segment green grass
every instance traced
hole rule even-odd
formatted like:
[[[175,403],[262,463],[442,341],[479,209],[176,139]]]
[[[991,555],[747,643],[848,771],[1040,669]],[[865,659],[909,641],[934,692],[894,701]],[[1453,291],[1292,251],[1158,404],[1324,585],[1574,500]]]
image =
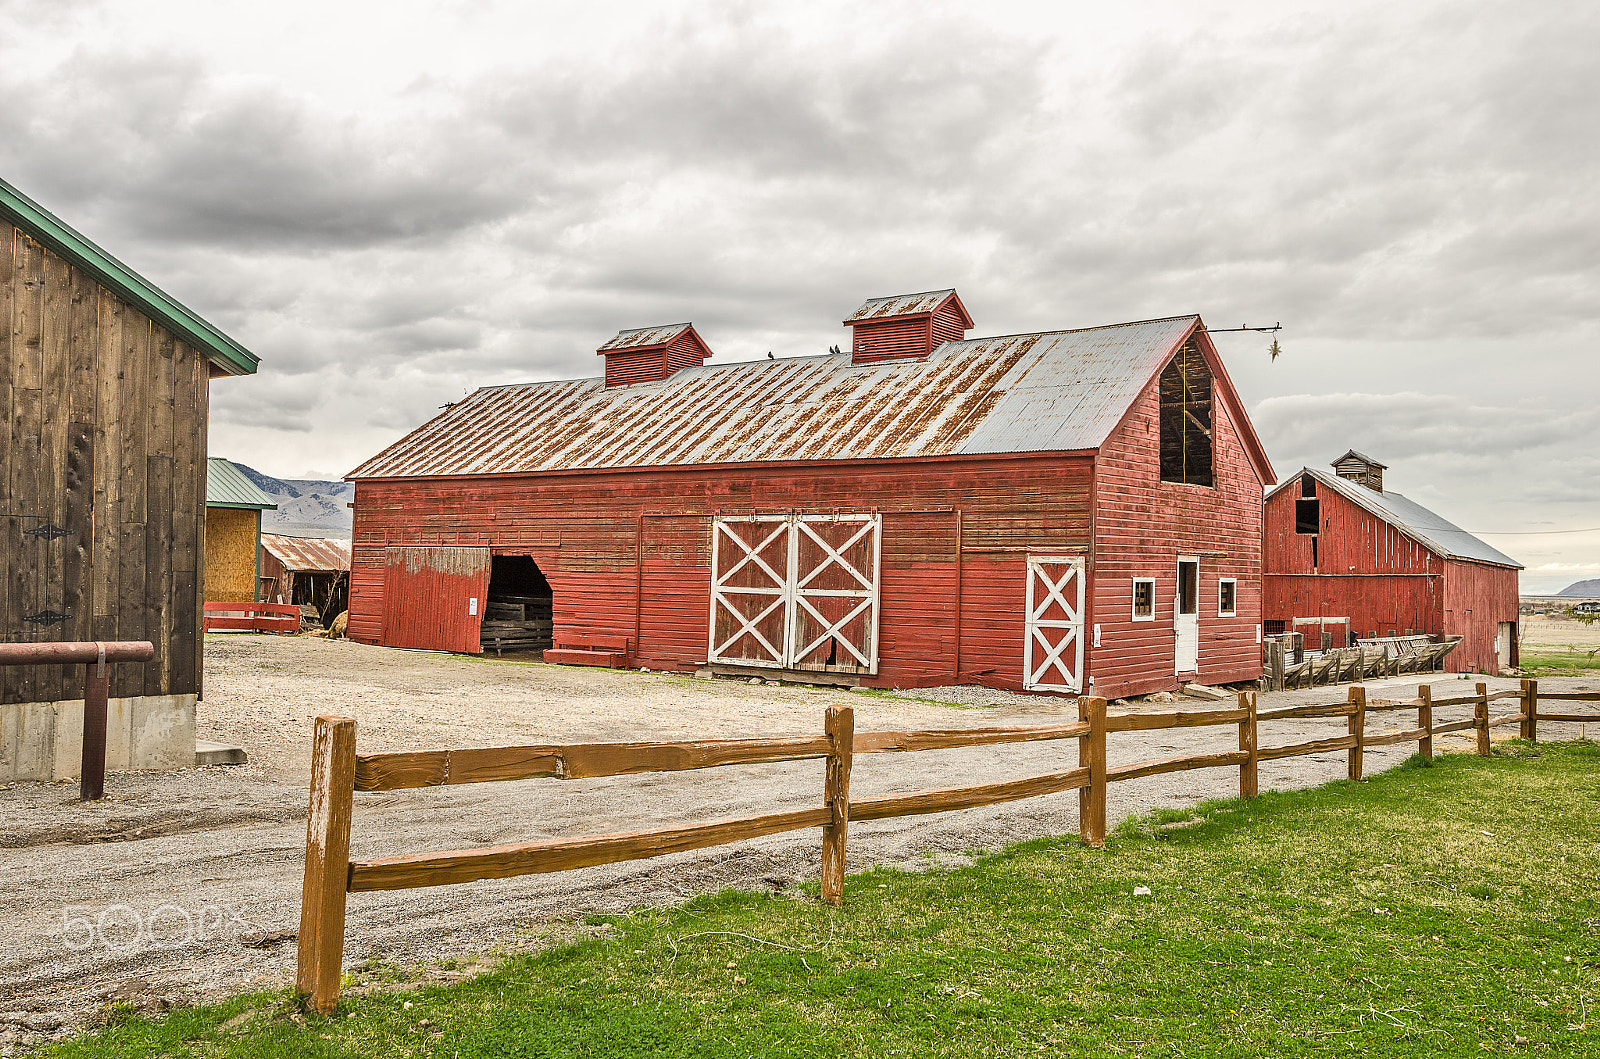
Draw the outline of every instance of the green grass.
[[[1119,827],[1103,852],[1063,839],[1027,843],[956,870],[913,874],[881,870],[850,876],[843,909],[786,894],[717,893],[676,909],[610,916],[607,936],[507,960],[491,973],[451,985],[394,987],[348,998],[332,1019],[300,1017],[286,994],[258,994],[153,1020],[127,1017],[90,1038],[58,1046],[51,1055],[356,1056],[931,1056],[1381,1056],[1517,1054],[1600,1056],[1600,745],[1507,743],[1490,760],[1454,754],[1427,768],[1415,762],[1370,780],[1161,813]]]
[[[1548,650],[1534,651],[1523,650],[1519,655],[1519,666],[1531,676],[1578,676],[1594,673],[1600,674],[1600,654],[1590,656],[1586,649],[1571,651]]]

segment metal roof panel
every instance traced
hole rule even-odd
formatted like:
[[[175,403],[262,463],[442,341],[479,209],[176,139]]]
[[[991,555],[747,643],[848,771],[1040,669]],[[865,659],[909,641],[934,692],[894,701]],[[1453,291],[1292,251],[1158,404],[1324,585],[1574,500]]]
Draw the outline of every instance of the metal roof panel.
[[[945,342],[925,360],[853,364],[849,354],[685,367],[663,381],[607,390],[601,378],[481,388],[350,472],[350,479],[483,474],[802,460],[883,459],[1090,449],[1102,443],[1143,388],[1199,321],[1194,315],[1077,330]]]
[[[244,508],[260,510],[276,510],[277,503],[261,490],[235,465],[223,458],[211,457],[207,459],[207,474],[206,507]]]
[[[279,560],[287,570],[298,572],[350,571],[350,542],[332,538],[308,538],[262,533],[261,538],[262,546]]]

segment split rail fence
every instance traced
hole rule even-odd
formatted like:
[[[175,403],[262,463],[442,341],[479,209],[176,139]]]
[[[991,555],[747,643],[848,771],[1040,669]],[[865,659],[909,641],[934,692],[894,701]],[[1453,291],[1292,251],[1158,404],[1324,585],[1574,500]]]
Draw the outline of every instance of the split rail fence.
[[[204,632],[233,631],[250,631],[284,633],[298,633],[301,623],[301,609],[299,605],[262,602],[205,602],[204,607]]]
[[[1235,708],[1144,714],[1108,714],[1105,698],[1079,698],[1077,722],[1044,726],[856,733],[851,707],[828,707],[821,735],[691,742],[621,742],[356,754],[356,721],[319,716],[315,726],[301,922],[298,940],[297,988],[312,1010],[326,1015],[338,1005],[348,893],[403,889],[560,871],[695,850],[806,828],[821,828],[820,897],[831,904],[842,903],[848,823],[951,811],[1077,790],[1081,841],[1096,847],[1104,845],[1108,784],[1197,768],[1237,767],[1241,797],[1255,797],[1259,763],[1317,753],[1346,752],[1348,778],[1360,780],[1366,748],[1416,742],[1423,757],[1433,758],[1435,736],[1476,729],[1476,752],[1489,755],[1491,728],[1518,723],[1522,737],[1536,740],[1538,721],[1600,721],[1600,715],[1541,712],[1537,681],[1524,680],[1520,689],[1490,694],[1481,682],[1472,695],[1434,699],[1427,684],[1406,700],[1369,700],[1363,686],[1352,687],[1345,702],[1258,710],[1255,693],[1240,693]],[[537,778],[578,779],[808,759],[825,761],[821,806],[673,828],[536,841],[472,849],[349,860],[354,793]],[[855,754],[922,751],[1071,738],[1077,740],[1077,767],[1021,779],[972,786],[851,799],[850,774]],[[1182,755],[1107,767],[1108,734],[1229,725],[1237,728],[1237,749]],[[1260,747],[1257,734],[1264,721],[1344,718],[1344,735],[1289,745]],[[1368,716],[1391,711],[1416,711],[1416,727],[1388,734],[1368,734]],[[1436,724],[1434,709],[1472,706],[1472,717]],[[1518,699],[1518,712],[1491,716],[1493,702]],[[1546,694],[1541,698],[1600,701],[1600,694]]]

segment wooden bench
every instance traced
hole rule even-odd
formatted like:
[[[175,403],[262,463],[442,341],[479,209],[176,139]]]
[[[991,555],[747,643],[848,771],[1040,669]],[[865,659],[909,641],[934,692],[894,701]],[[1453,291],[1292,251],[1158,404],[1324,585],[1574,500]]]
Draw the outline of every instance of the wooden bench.
[[[212,602],[204,603],[204,632],[231,631],[251,631],[285,633],[299,633],[301,625],[301,611],[298,605],[258,602]]]
[[[610,668],[621,668],[625,666],[632,641],[625,637],[576,633],[560,633],[555,638],[555,647],[544,651],[543,660],[550,663],[595,666]]]

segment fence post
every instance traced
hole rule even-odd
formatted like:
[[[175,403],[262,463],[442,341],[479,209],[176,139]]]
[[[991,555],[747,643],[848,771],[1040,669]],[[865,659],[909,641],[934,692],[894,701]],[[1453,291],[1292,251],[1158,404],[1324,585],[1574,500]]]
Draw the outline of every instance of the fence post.
[[[1238,723],[1239,747],[1247,756],[1240,766],[1240,798],[1254,798],[1258,792],[1257,694],[1240,692],[1238,696],[1239,707],[1247,712],[1246,718]]]
[[[356,723],[353,719],[323,716],[315,721],[301,918],[297,944],[297,993],[308,999],[311,1010],[319,1014],[331,1014],[337,1006],[340,985],[349,866],[349,844],[353,803]]]
[[[1537,741],[1537,725],[1538,691],[1537,680],[1531,679],[1522,679],[1523,693],[1523,708],[1522,737],[1530,741]]]
[[[99,644],[100,658],[96,663],[86,663],[84,667],[84,710],[80,773],[80,801],[99,800],[103,797],[108,719],[108,697],[109,677],[104,655],[104,644]]]
[[[1366,689],[1360,684],[1349,689],[1348,700],[1353,710],[1348,719],[1348,732],[1354,739],[1354,744],[1347,752],[1347,773],[1349,779],[1359,781],[1363,776],[1363,766],[1364,736],[1366,705]]]
[[[834,905],[842,904],[849,808],[849,782],[853,756],[853,708],[848,706],[827,707],[825,715],[825,732],[833,748],[826,760],[824,807],[830,811],[830,819],[823,827],[820,884],[820,896],[824,902]]]
[[[1433,727],[1432,716],[1431,687],[1426,684],[1420,684],[1418,690],[1419,705],[1417,726],[1424,731],[1419,740],[1419,752],[1430,764],[1433,759],[1432,731]]]
[[[1474,707],[1475,725],[1477,732],[1477,751],[1479,756],[1486,757],[1490,756],[1489,704],[1487,698],[1487,684],[1481,682],[1476,684],[1478,699]]]
[[[1104,847],[1106,828],[1106,777],[1107,765],[1106,742],[1106,719],[1107,701],[1101,697],[1083,697],[1079,699],[1080,720],[1087,720],[1091,727],[1090,732],[1079,738],[1079,765],[1089,769],[1089,785],[1079,790],[1080,839],[1086,844],[1097,848]]]

